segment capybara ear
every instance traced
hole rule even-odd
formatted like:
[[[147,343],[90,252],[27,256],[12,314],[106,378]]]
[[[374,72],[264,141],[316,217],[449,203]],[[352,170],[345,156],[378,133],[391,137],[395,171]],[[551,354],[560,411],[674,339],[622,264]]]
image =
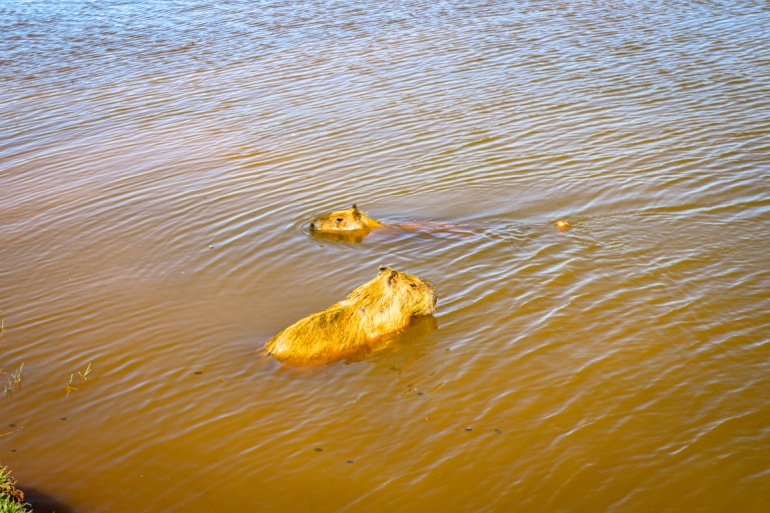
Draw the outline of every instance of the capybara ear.
[[[388,267],[384,265],[380,265],[378,269],[380,273],[381,273],[389,269]]]
[[[355,203],[354,205],[353,203],[352,208],[354,211],[358,211],[357,205]]]
[[[391,274],[388,278],[388,286],[393,286],[398,276],[398,272],[393,270],[391,270]]]

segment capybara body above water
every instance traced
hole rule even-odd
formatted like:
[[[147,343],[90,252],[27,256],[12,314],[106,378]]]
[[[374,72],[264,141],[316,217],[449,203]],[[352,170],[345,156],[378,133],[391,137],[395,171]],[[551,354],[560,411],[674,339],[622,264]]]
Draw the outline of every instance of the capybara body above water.
[[[396,332],[406,327],[413,316],[428,315],[434,313],[438,295],[436,288],[431,282],[387,267],[381,267],[378,276],[355,289],[345,299],[320,312],[312,314],[285,329],[269,340],[265,347],[266,351],[279,360],[297,364],[338,360],[371,348],[377,340],[390,333]]]

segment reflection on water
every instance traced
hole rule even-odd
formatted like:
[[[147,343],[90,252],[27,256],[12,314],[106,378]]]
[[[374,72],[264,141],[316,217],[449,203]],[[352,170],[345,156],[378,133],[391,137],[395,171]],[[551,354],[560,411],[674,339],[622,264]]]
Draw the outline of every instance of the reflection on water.
[[[43,509],[57,502],[74,511],[137,511],[137,496],[159,511],[255,510],[292,511],[766,511],[770,412],[766,398],[770,380],[770,259],[766,234],[770,224],[770,78],[769,7],[760,1],[604,2],[266,2],[34,1],[0,4],[0,316],[0,370],[12,372],[24,363],[23,388],[0,400],[0,457]],[[284,327],[339,300],[384,263],[433,281],[442,295],[435,317],[420,318],[361,358],[301,369],[261,357],[258,349]],[[309,234],[308,223],[320,212],[355,203],[390,225],[350,239]],[[90,363],[88,382],[74,383]]]
[[[370,230],[356,230],[333,232],[311,231],[312,236],[320,241],[326,241],[344,243],[361,243],[370,232]]]
[[[377,364],[388,361],[394,361],[394,368],[401,370],[406,361],[410,363],[427,354],[428,337],[438,328],[437,319],[431,315],[413,317],[409,325],[403,330],[385,336],[365,351],[346,359],[346,363],[352,363],[371,359],[373,364]]]

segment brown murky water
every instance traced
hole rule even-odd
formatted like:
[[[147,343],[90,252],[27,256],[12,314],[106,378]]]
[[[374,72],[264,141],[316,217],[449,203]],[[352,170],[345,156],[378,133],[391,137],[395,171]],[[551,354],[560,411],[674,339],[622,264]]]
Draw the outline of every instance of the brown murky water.
[[[5,329],[0,339],[0,367],[9,374],[24,363],[22,388],[0,399],[0,462],[11,467],[38,511],[77,512],[342,511],[767,512],[770,503],[770,6],[762,1],[622,2],[223,2],[11,1],[0,4],[0,304]],[[306,369],[283,366],[257,351],[272,335],[311,312],[323,309],[375,275],[381,263],[434,281],[441,293],[436,316],[416,322],[373,358]],[[352,244],[311,237],[306,224],[315,214],[355,203],[377,219],[468,223],[470,232],[394,232]],[[572,225],[563,232],[554,225],[563,217]]]

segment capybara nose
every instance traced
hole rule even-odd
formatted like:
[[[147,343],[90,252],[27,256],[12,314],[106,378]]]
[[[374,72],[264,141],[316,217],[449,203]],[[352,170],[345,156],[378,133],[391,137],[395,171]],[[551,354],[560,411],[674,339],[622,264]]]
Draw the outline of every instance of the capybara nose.
[[[311,222],[309,226],[311,231],[316,229],[315,223],[313,222]]]

